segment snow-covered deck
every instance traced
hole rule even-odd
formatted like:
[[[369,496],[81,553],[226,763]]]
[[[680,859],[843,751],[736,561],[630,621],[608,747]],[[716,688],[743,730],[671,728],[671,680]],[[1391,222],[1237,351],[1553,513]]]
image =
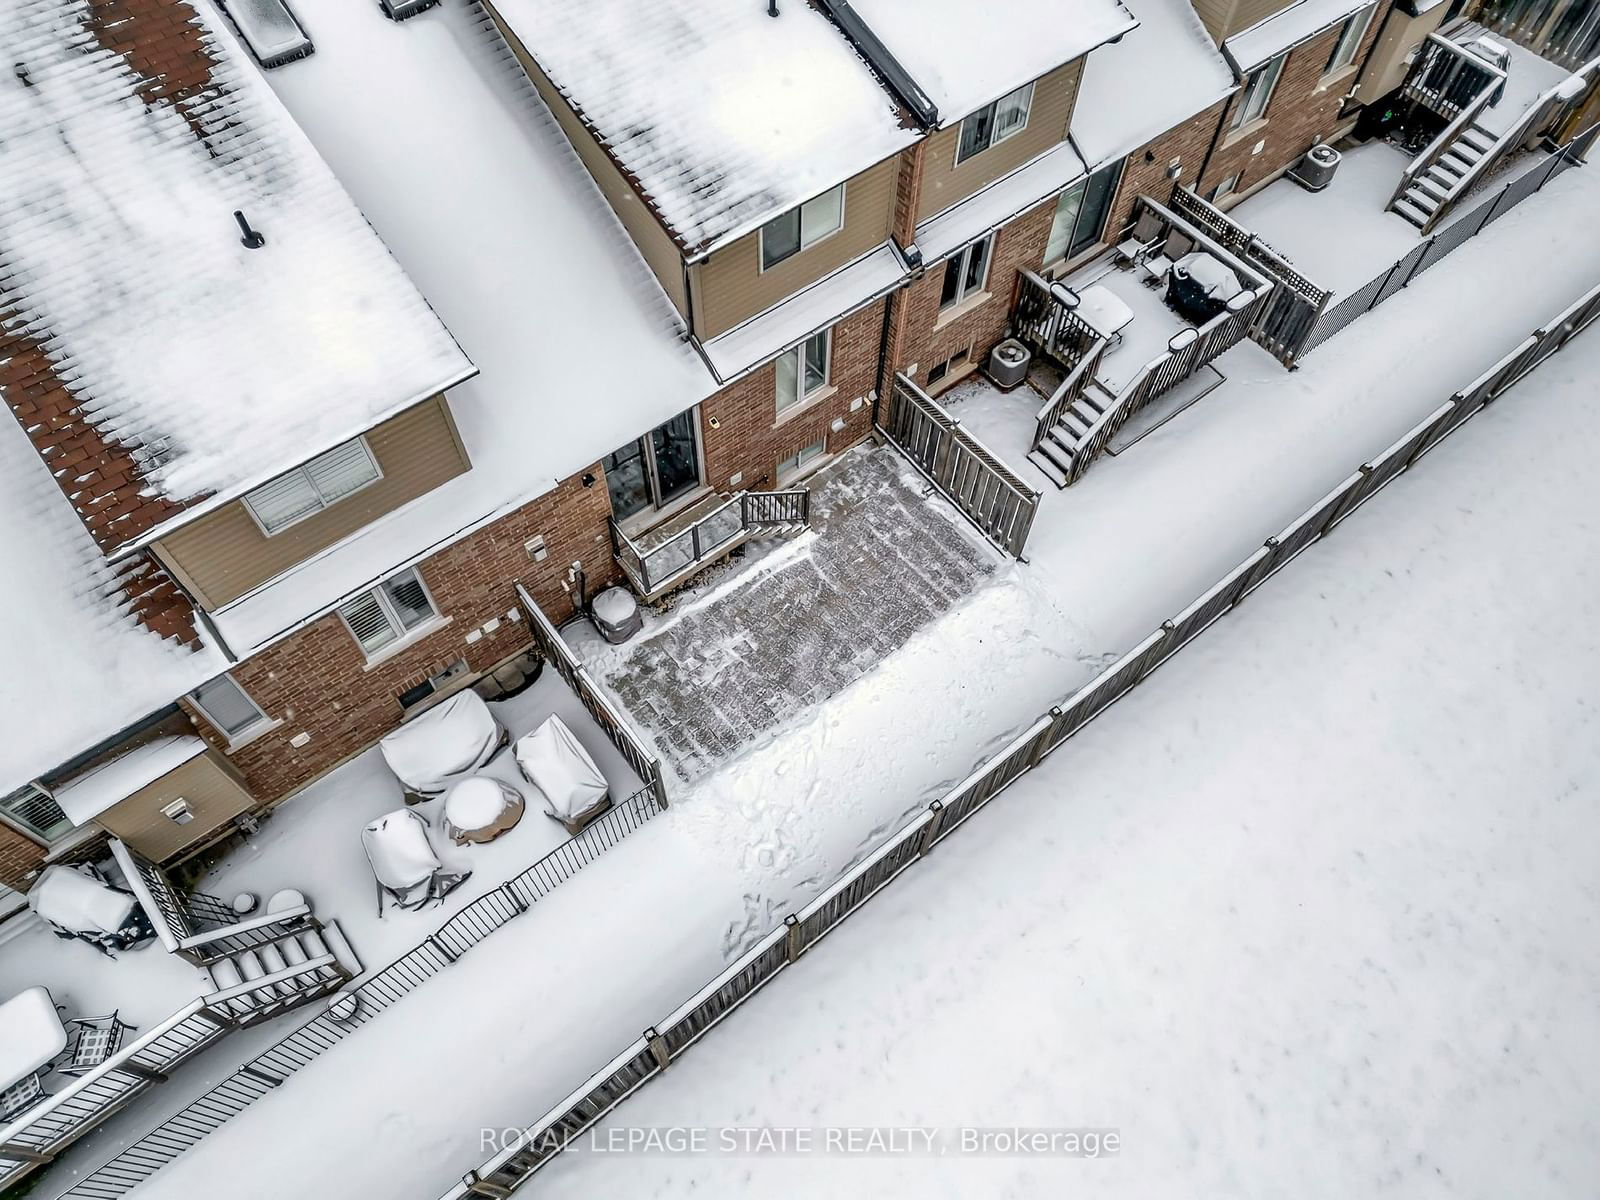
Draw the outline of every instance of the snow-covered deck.
[[[1104,256],[1062,281],[1081,297],[1090,288],[1103,287],[1131,311],[1133,316],[1103,353],[1095,377],[1113,393],[1121,391],[1152,360],[1167,351],[1170,339],[1179,331],[1195,327],[1165,303],[1166,285],[1152,286],[1143,271],[1119,267],[1111,256]]]
[[[469,903],[523,871],[569,839],[562,827],[544,814],[535,796],[517,827],[487,845],[454,846],[439,833],[438,800],[418,809],[431,821],[430,842],[449,870],[471,870],[473,876],[440,905],[409,913],[390,906],[380,918],[373,879],[360,844],[360,830],[371,820],[404,804],[399,784],[374,746],[276,808],[257,833],[222,856],[193,886],[226,899],[243,890],[264,897],[285,886],[302,890],[320,920],[336,919],[369,975],[406,953]],[[98,1015],[115,1010],[142,1030],[154,1026],[205,990],[202,972],[156,944],[109,960],[82,942],[60,940],[30,916],[7,924],[8,937],[0,943],[1,997],[40,983],[73,1015]],[[144,1134],[300,1023],[292,1016],[225,1039],[158,1088],[69,1149],[39,1184],[39,1196],[54,1196],[78,1170],[94,1168],[126,1142]],[[554,671],[547,669],[526,692],[490,706],[515,739],[557,713],[594,759],[619,802],[643,785]],[[529,793],[508,750],[500,752],[485,772]],[[70,1080],[49,1077],[46,1090],[58,1091]]]

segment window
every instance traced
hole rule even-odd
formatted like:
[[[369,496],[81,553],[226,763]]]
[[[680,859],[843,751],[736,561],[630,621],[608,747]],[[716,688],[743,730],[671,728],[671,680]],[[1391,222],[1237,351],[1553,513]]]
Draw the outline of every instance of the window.
[[[760,236],[762,270],[768,269],[840,230],[843,224],[845,184],[840,184],[829,191],[769,221],[761,227]]]
[[[943,380],[952,372],[957,370],[967,362],[970,356],[971,344],[954,352],[949,358],[930,367],[927,373],[928,384],[931,386]]]
[[[359,645],[369,656],[437,617],[437,611],[416,569],[411,568],[397,574],[376,587],[341,606],[339,612]]]
[[[1283,54],[1250,72],[1246,78],[1230,127],[1236,130],[1264,115],[1287,55]]]
[[[191,700],[209,722],[230,740],[236,740],[267,720],[266,715],[241,686],[229,676],[224,675],[204,684],[189,696]]]
[[[1326,76],[1340,70],[1353,62],[1361,41],[1370,24],[1375,9],[1370,7],[1352,15],[1344,22],[1339,36],[1322,73]]]
[[[791,478],[805,466],[824,454],[827,442],[824,437],[802,448],[788,458],[778,464],[777,475],[780,482]]]
[[[1242,172],[1235,172],[1222,180],[1213,188],[1210,194],[1210,200],[1214,203],[1230,195],[1237,189]]]
[[[324,509],[381,478],[381,473],[364,439],[356,438],[318,456],[302,466],[247,493],[243,502],[269,537]]]
[[[1046,263],[1077,256],[1097,243],[1123,166],[1120,161],[1098,171],[1063,194],[1059,197],[1044,259]]]
[[[1034,85],[1031,83],[970,114],[962,123],[958,142],[956,160],[957,165],[1024,128],[1029,115]]]
[[[829,376],[831,352],[831,330],[824,330],[781,355],[776,362],[776,408],[779,413],[805,400],[827,384]]]
[[[995,234],[990,234],[970,245],[946,261],[945,272],[940,303],[940,310],[948,309],[980,293],[987,280],[989,263]]]
[[[72,824],[49,794],[36,785],[30,783],[0,800],[0,811],[12,824],[46,844],[59,839],[73,828]]]

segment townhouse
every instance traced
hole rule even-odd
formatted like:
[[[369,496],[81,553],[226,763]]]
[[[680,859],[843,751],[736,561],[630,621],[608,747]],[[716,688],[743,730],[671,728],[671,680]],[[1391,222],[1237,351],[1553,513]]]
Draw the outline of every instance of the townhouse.
[[[1264,185],[1383,96],[1443,11],[1306,0],[1297,3],[1075,0],[1074,4],[760,0],[449,0],[442,6],[276,3],[288,24],[255,28],[252,7],[193,0],[134,0],[115,6],[39,0],[8,16],[18,70],[0,84],[0,161],[32,187],[0,197],[0,387],[16,419],[0,438],[20,554],[43,565],[25,602],[42,613],[36,638],[12,624],[23,668],[5,702],[38,735],[7,752],[0,805],[0,884],[22,890],[37,867],[117,831],[158,859],[193,854],[455,690],[507,676],[531,645],[516,584],[559,621],[608,583],[659,592],[632,569],[641,548],[732,492],[782,490],[871,433],[882,389],[896,370],[935,393],[978,369],[1006,331],[1020,271],[1060,274],[1117,241],[1138,199],[1186,182],[1225,203]]]

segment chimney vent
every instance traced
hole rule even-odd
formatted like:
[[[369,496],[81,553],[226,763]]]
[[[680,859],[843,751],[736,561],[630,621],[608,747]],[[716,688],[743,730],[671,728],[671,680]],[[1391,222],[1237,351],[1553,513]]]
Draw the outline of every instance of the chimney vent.
[[[262,247],[266,241],[264,235],[252,228],[246,217],[241,210],[236,210],[233,215],[241,232],[241,242],[245,247],[253,250]]]
[[[778,0],[768,0],[767,16],[775,18],[779,16]]]

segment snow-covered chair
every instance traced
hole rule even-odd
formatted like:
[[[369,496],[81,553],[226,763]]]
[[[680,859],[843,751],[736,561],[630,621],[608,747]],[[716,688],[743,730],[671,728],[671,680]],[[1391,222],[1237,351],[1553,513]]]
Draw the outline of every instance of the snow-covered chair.
[[[517,741],[514,751],[518,767],[525,779],[544,796],[547,815],[560,822],[574,836],[612,806],[607,783],[591,757],[558,715],[551,715],[534,731]]]
[[[509,735],[477,693],[469,688],[428,710],[379,740],[384,759],[404,787],[408,804],[439,796],[455,782],[473,775],[509,742]]]
[[[377,818],[362,830],[362,843],[377,885],[379,917],[383,917],[385,895],[398,907],[407,910],[419,909],[434,901],[439,901],[469,878],[472,872],[447,872],[427,839],[425,818],[408,809],[401,809]]]

